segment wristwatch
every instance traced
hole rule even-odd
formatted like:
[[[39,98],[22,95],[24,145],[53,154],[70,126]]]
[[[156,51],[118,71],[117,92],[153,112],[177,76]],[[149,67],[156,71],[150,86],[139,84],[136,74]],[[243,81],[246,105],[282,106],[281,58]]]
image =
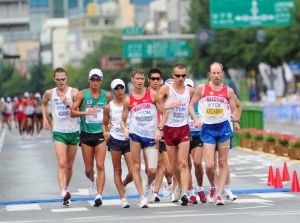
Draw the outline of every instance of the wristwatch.
[[[163,128],[158,126],[157,128],[161,131],[163,131]]]
[[[240,124],[240,121],[235,121],[235,122]]]

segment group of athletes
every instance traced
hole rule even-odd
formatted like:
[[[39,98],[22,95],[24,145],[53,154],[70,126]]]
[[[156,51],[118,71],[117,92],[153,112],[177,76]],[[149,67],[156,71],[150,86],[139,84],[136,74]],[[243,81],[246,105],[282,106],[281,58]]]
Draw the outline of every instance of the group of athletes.
[[[35,132],[39,138],[41,137],[42,123],[43,125],[42,119],[43,120],[41,109],[41,102],[42,102],[40,93],[34,93],[36,94],[26,92],[22,95],[21,93],[18,97],[11,98],[11,97],[4,98],[2,97],[0,102],[1,114],[1,118],[2,128],[8,127],[10,131],[14,125],[18,128],[21,139],[29,139],[33,137]]]
[[[188,78],[187,67],[183,64],[175,64],[172,70],[172,78],[163,83],[162,71],[158,68],[151,68],[146,76],[143,70],[133,69],[131,75],[131,81],[133,85],[133,91],[126,95],[126,85],[122,79],[114,79],[111,83],[111,93],[100,88],[104,78],[101,69],[91,69],[88,76],[89,88],[80,91],[67,85],[68,73],[62,68],[57,68],[54,72],[53,79],[57,86],[46,91],[42,100],[43,129],[53,130],[54,146],[58,163],[58,181],[64,206],[70,205],[71,199],[71,194],[68,188],[72,176],[73,166],[78,144],[81,148],[85,169],[85,174],[89,181],[88,193],[95,195],[94,206],[98,207],[103,203],[102,195],[105,183],[105,159],[108,147],[111,153],[115,184],[120,197],[121,208],[130,208],[126,192],[126,186],[133,180],[140,198],[139,207],[147,208],[149,203],[160,201],[159,194],[164,177],[166,182],[163,186],[163,195],[170,197],[171,202],[180,202],[182,206],[187,206],[189,202],[193,204],[210,202],[220,206],[224,204],[223,195],[232,202],[238,198],[230,191],[230,174],[227,160],[234,128],[239,131],[239,120],[242,111],[242,107],[233,90],[223,84],[222,80],[224,73],[222,64],[215,62],[209,66],[209,81],[194,88],[194,82]],[[204,191],[203,182],[204,170],[202,166],[202,156],[205,161],[205,171],[210,184],[210,188],[207,197]],[[143,184],[141,173],[141,157],[144,159],[147,178]],[[127,164],[127,176],[122,180],[122,154]],[[49,123],[48,105],[51,101],[53,123]],[[192,164],[195,171],[196,184],[193,188],[192,173]],[[146,77],[149,83],[149,88],[145,87]],[[80,125],[77,121],[76,117],[80,117]],[[94,161],[96,169],[94,172]]]

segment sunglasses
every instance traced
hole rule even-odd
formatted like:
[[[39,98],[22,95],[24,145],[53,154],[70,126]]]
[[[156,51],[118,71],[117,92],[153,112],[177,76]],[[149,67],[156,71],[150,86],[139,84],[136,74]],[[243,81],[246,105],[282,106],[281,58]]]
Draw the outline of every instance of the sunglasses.
[[[159,77],[151,77],[150,79],[154,81],[160,81],[161,78]]]
[[[188,75],[186,74],[181,74],[183,75],[178,74],[174,74],[174,75],[176,78],[180,78],[180,77],[184,78]]]
[[[63,78],[55,78],[56,81],[64,81],[68,78],[65,77]]]
[[[96,82],[94,81],[98,82],[102,81],[102,78],[90,78],[91,81]]]
[[[113,89],[116,91],[120,89],[122,89],[120,90],[124,89],[124,86],[122,85],[118,85]]]

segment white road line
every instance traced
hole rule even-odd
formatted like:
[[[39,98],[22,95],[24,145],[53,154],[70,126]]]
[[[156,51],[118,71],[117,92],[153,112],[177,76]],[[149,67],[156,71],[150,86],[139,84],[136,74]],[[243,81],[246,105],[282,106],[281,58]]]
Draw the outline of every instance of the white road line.
[[[259,199],[252,198],[250,199],[238,199],[235,201],[233,202],[236,203],[261,203],[266,202],[264,203],[269,202],[274,202],[270,200],[261,199],[257,198]]]
[[[6,129],[3,129],[1,133],[0,140],[0,153],[1,153],[4,142],[5,135],[6,131]]]
[[[254,193],[251,195],[257,196],[263,198],[285,198],[294,197],[296,196],[291,194],[285,193],[276,192],[277,193]]]
[[[263,208],[268,206],[254,206],[252,207],[245,207],[237,208],[233,208],[231,209],[239,210],[252,209]]]
[[[71,212],[87,211],[88,211],[90,210],[84,207],[72,208],[67,207],[65,208],[55,209],[51,209],[52,212],[56,213]]]
[[[7,211],[21,211],[36,210],[41,210],[41,208],[39,204],[19,204],[17,205],[7,205],[6,208]]]

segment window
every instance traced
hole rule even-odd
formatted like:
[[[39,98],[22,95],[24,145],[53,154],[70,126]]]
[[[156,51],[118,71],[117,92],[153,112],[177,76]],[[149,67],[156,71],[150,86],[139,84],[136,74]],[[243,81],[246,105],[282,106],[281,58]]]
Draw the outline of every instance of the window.
[[[45,8],[49,6],[49,4],[48,0],[30,0],[29,3],[30,3],[30,7],[33,8]]]
[[[104,19],[104,22],[105,26],[110,26],[114,25],[114,19],[109,18],[105,18],[107,19]]]
[[[99,24],[99,19],[97,18],[93,18],[89,19],[89,22],[91,26],[98,26]]]
[[[70,10],[71,9],[78,8],[78,0],[68,0],[68,5]]]

